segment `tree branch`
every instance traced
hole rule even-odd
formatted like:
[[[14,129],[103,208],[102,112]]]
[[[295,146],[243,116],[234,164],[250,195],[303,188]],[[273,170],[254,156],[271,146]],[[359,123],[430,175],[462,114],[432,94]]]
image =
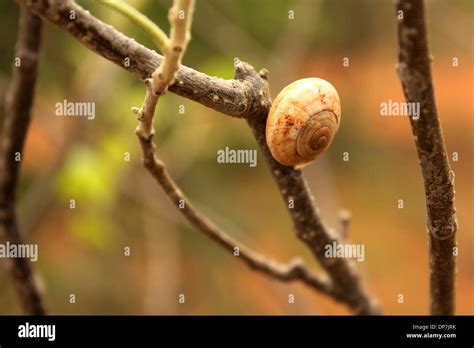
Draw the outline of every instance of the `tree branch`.
[[[176,0],[170,10],[168,15],[171,26],[170,37],[170,44],[165,49],[165,59],[158,69],[156,69],[152,76],[153,82],[153,90],[155,94],[161,95],[166,92],[168,86],[174,82],[176,73],[181,65],[181,60],[185,53],[189,41],[191,37],[190,30],[194,9],[195,0]]]
[[[427,210],[430,254],[430,276],[431,314],[438,315],[447,315],[454,314],[455,298],[455,262],[454,249],[456,245],[455,235],[457,228],[457,222],[454,204],[454,174],[450,168],[440,123],[436,108],[430,65],[431,57],[428,46],[424,1],[417,0],[400,0],[397,4],[397,11],[402,11],[403,19],[398,21],[399,57],[398,72],[407,102],[420,104],[420,119],[409,117],[423,177]]]
[[[211,77],[183,66],[178,71],[175,83],[169,87],[170,91],[198,102],[228,115],[245,118],[252,130],[275,179],[287,206],[290,198],[295,202],[295,209],[288,209],[298,235],[307,245],[328,273],[334,285],[334,292],[340,294],[341,301],[345,303],[357,314],[381,314],[380,309],[362,287],[358,276],[351,261],[343,258],[328,259],[324,255],[324,246],[339,241],[324,224],[317,211],[307,185],[300,170],[284,166],[274,160],[266,144],[265,137],[266,120],[271,103],[266,80],[266,70],[259,74],[248,64],[237,61],[235,68],[235,80],[227,80]],[[142,46],[91,15],[72,1],[64,2],[57,0],[45,0],[35,3],[25,0],[16,0],[26,5],[34,12],[57,25],[71,34],[86,46],[106,58],[118,64],[143,79],[148,78],[162,61],[162,57]],[[144,156],[145,165],[156,169],[152,156]],[[75,11],[76,18],[72,21],[68,19],[70,11]],[[126,57],[130,58],[130,67],[123,64]],[[151,137],[141,139],[141,143],[151,141]]]
[[[175,0],[174,4],[170,11],[169,19],[171,25],[170,46],[165,49],[165,55],[163,63],[154,73],[157,82],[146,79],[146,94],[143,106],[138,110],[134,110],[139,116],[139,124],[136,130],[136,134],[139,138],[143,156],[143,163],[145,167],[161,187],[171,201],[194,228],[210,238],[230,252],[239,257],[251,268],[274,278],[284,281],[299,280],[313,288],[330,296],[337,300],[341,298],[335,287],[326,279],[311,273],[300,260],[295,260],[286,265],[280,264],[257,253],[233,239],[220,229],[204,215],[195,209],[168,173],[164,164],[156,155],[156,146],[153,141],[154,132],[153,125],[153,118],[160,94],[167,90],[169,82],[173,81],[181,63],[180,63],[190,37],[190,26],[194,4],[194,1],[185,1],[186,21],[180,21],[177,16],[183,5],[181,0]],[[157,86],[159,93],[155,93]],[[176,46],[180,50],[174,50]]]
[[[123,68],[133,73],[142,80],[149,78],[156,69],[162,63],[163,57],[155,52],[145,47],[96,18],[73,1],[69,0],[45,0],[41,1],[15,0],[45,20],[53,23],[69,33],[81,43],[93,51]],[[225,80],[216,77],[212,77],[182,65],[177,74],[175,83],[170,86],[169,91],[192,100],[225,114],[236,117],[244,117],[253,113],[260,108],[259,101],[253,95],[252,86],[235,80]],[[71,10],[75,15],[75,19],[70,19]]]
[[[174,4],[169,13],[169,19],[171,27],[170,42],[163,48],[165,56],[161,65],[152,73],[152,79],[146,79],[145,82],[147,86],[145,100],[141,109],[132,108],[132,112],[139,114],[139,124],[137,128],[136,133],[141,135],[142,139],[154,135],[153,122],[155,108],[160,96],[166,92],[169,86],[175,79],[176,74],[181,64],[182,57],[184,54],[191,36],[189,32],[194,8],[194,0],[175,0]]]
[[[15,193],[20,170],[20,160],[16,158],[18,154],[23,157],[23,148],[31,117],[31,110],[36,82],[42,29],[42,22],[40,18],[25,9],[21,8],[18,36],[15,56],[20,59],[20,66],[14,66],[11,83],[6,96],[4,124],[0,152],[0,236],[13,244],[24,244],[17,222],[15,207]],[[11,273],[16,291],[20,299],[22,307],[25,313],[35,315],[44,315],[46,311],[44,306],[41,292],[36,282],[34,273],[29,259],[20,257],[8,259],[8,267]]]
[[[138,134],[143,154],[143,161],[146,168],[162,188],[167,196],[194,228],[210,238],[225,249],[232,253],[237,253],[239,257],[251,268],[261,272],[271,277],[284,281],[289,281],[298,280],[319,291],[332,297],[337,300],[341,300],[341,296],[336,288],[332,286],[331,282],[324,278],[310,272],[299,260],[295,260],[286,265],[273,261],[241,244],[233,239],[220,229],[211,221],[197,210],[182,192],[170,176],[167,171],[163,162],[158,159],[155,154],[155,146],[152,140],[152,136],[145,138]]]
[[[153,122],[156,106],[159,99],[158,95],[154,93],[151,79],[145,79],[146,89],[146,93],[144,101],[142,106],[140,109],[133,107],[132,112],[138,116],[139,123],[136,129],[136,134],[144,138],[149,138],[147,137],[153,136],[154,132]]]
[[[248,124],[252,130],[262,153],[270,168],[291,218],[298,237],[309,247],[315,257],[328,274],[336,287],[343,293],[343,300],[355,313],[366,315],[380,314],[381,310],[363,288],[359,277],[351,260],[343,258],[325,258],[325,246],[340,242],[338,236],[334,235],[322,220],[315,205],[307,184],[300,169],[284,166],[274,159],[267,145],[265,134],[268,111],[271,105],[268,88],[267,77],[268,72],[264,69],[258,73],[249,65],[241,62],[236,64],[235,71],[235,78],[249,81],[263,98],[261,102],[262,109],[246,119]],[[294,208],[288,207],[291,199],[294,203]]]

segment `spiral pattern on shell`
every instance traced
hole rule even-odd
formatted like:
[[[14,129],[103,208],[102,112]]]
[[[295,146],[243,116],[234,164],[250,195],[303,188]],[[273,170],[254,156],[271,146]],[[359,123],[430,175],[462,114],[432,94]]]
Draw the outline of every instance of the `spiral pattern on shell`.
[[[268,116],[266,128],[266,140],[272,154],[277,161],[288,166],[301,166],[316,159],[320,155],[329,147],[339,127],[341,114],[339,97],[334,87],[327,81],[317,78],[307,78],[293,82],[283,89],[274,100]]]

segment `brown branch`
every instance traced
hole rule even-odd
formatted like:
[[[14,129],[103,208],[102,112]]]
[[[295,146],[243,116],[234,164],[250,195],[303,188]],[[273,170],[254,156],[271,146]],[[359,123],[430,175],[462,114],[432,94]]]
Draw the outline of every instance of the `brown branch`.
[[[351,261],[344,258],[326,258],[324,249],[326,245],[340,242],[338,237],[332,233],[322,220],[316,208],[306,182],[300,170],[282,165],[274,159],[267,145],[265,136],[266,120],[271,103],[268,89],[267,76],[268,72],[264,69],[258,73],[249,65],[245,63],[237,63],[235,71],[235,79],[248,81],[262,98],[261,103],[261,110],[247,118],[247,122],[252,130],[259,146],[278,186],[298,236],[310,249],[315,257],[326,271],[336,287],[340,289],[344,297],[343,301],[357,314],[380,314],[381,310],[362,287],[360,279]],[[294,203],[294,208],[290,208],[288,203],[292,199]]]
[[[155,94],[153,90],[153,86],[152,79],[145,79],[146,89],[146,93],[143,104],[141,108],[132,107],[132,112],[138,116],[139,123],[136,130],[136,133],[142,135],[142,137],[146,137],[154,134],[154,130],[153,125],[154,115],[157,103],[159,99],[159,95]]]
[[[193,227],[226,249],[242,259],[251,268],[274,278],[284,281],[299,280],[313,288],[337,299],[341,299],[335,287],[326,279],[311,273],[300,260],[295,260],[286,265],[280,264],[257,253],[233,239],[215,225],[211,220],[194,208],[168,173],[164,164],[156,155],[156,146],[153,141],[154,132],[153,121],[155,111],[160,95],[168,89],[168,85],[174,79],[190,37],[190,24],[192,20],[192,13],[194,5],[193,1],[182,4],[180,0],[175,0],[169,16],[171,31],[170,45],[166,49],[163,64],[166,68],[159,67],[153,74],[157,81],[150,79],[145,79],[146,93],[143,105],[140,109],[132,108],[133,112],[139,115],[139,124],[135,131],[141,145],[143,157],[143,163],[145,167],[161,187],[168,197]],[[178,20],[178,11],[183,5],[187,5],[186,22]],[[172,47],[180,47],[177,53]]]
[[[431,57],[428,46],[424,1],[418,0],[400,0],[397,4],[397,11],[403,11],[403,19],[398,21],[399,56],[398,72],[407,102],[420,104],[420,116],[418,120],[410,116],[410,121],[423,177],[428,220],[430,259],[430,276],[431,314],[438,315],[447,315],[454,314],[455,300],[455,262],[454,249],[456,245],[455,235],[457,228],[457,222],[454,204],[454,174],[449,165],[442,130],[436,108],[430,65]]]
[[[171,27],[171,33],[169,43],[164,47],[165,55],[161,65],[153,72],[151,79],[146,79],[146,93],[143,105],[140,109],[132,108],[132,112],[139,115],[139,124],[136,131],[143,137],[148,137],[154,133],[153,122],[155,109],[160,96],[167,92],[169,86],[175,79],[188,44],[191,37],[190,32],[190,28],[195,4],[194,0],[175,0],[173,5],[168,14]],[[180,17],[184,14],[184,18]]]
[[[181,65],[182,58],[184,55],[188,44],[191,38],[190,31],[195,4],[194,0],[175,0],[173,5],[170,10],[168,16],[170,24],[171,24],[169,45],[165,49],[165,58],[162,64],[155,71],[152,76],[153,82],[153,90],[155,94],[161,95],[165,93],[170,84],[174,82],[176,75],[176,73]]]
[[[299,238],[304,241],[329,275],[334,285],[334,292],[339,294],[341,301],[345,303],[357,314],[380,314],[380,309],[362,287],[358,276],[351,261],[341,258],[329,259],[324,256],[324,246],[339,241],[325,225],[319,216],[308,188],[300,170],[284,166],[274,160],[266,144],[265,137],[265,124],[271,102],[266,81],[266,72],[262,71],[260,75],[248,64],[237,61],[235,80],[224,80],[206,75],[183,66],[179,69],[175,83],[169,87],[170,91],[193,100],[228,115],[242,117],[246,119],[254,134],[286,203],[291,199],[295,202],[295,208],[289,211]],[[149,78],[158,65],[162,63],[162,57],[139,44],[97,19],[73,2],[64,2],[57,0],[45,0],[35,3],[25,0],[16,0],[26,5],[34,12],[46,20],[50,21],[67,31],[88,48],[144,79]],[[143,157],[147,167],[155,168],[153,157],[149,155]],[[69,20],[69,12],[75,11],[76,20]],[[142,137],[141,142],[151,142],[151,137]],[[125,58],[130,58],[130,66],[124,65]]]
[[[144,138],[138,131],[137,133],[142,149],[144,165],[149,172],[162,188],[166,195],[193,227],[220,245],[225,249],[232,253],[238,252],[238,257],[242,259],[250,268],[282,281],[289,281],[298,280],[319,291],[332,297],[337,300],[341,300],[341,296],[335,287],[333,287],[330,281],[318,275],[311,273],[300,260],[295,260],[286,265],[274,261],[252,250],[230,237],[205,216],[197,210],[182,192],[170,176],[167,171],[163,162],[158,159],[155,154],[156,149],[152,139],[153,135]]]
[[[143,80],[150,77],[157,67],[162,63],[163,57],[155,52],[143,46],[93,16],[73,1],[53,0],[34,1],[24,0],[15,0],[19,3],[27,7],[33,12],[45,20],[53,23],[69,33],[81,43],[93,51],[123,68],[133,73]],[[253,113],[260,108],[258,101],[254,102],[253,93],[249,85],[232,80],[224,80],[220,78],[210,76],[182,65],[177,74],[175,83],[169,87],[170,91],[230,116],[244,117]],[[71,10],[75,12],[75,19],[70,19]]]
[[[22,156],[25,139],[29,126],[36,82],[40,48],[42,27],[41,19],[27,10],[22,8],[20,12],[20,19],[16,50],[16,57],[20,59],[20,66],[14,67],[10,86],[6,96],[5,107],[5,114],[0,155],[0,235],[2,239],[13,244],[24,244],[17,222],[15,208],[15,192],[18,180],[21,162],[15,159],[17,152]],[[22,307],[25,313],[35,315],[44,315],[45,311],[41,292],[35,280],[35,276],[29,258],[13,258],[8,260],[8,268],[11,273],[16,291],[20,299]]]

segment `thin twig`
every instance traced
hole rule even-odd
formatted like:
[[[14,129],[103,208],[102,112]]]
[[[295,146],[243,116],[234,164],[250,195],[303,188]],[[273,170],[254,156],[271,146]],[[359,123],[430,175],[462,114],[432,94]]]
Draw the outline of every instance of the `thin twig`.
[[[139,138],[143,154],[143,161],[146,168],[162,188],[166,195],[193,227],[235,255],[245,262],[253,269],[264,273],[274,278],[284,281],[298,280],[321,292],[339,300],[341,296],[335,287],[333,287],[330,281],[325,278],[312,273],[305,267],[301,261],[295,260],[286,265],[276,262],[261,255],[252,250],[233,239],[220,229],[211,221],[197,210],[182,192],[170,176],[167,171],[162,161],[157,158],[155,154],[155,146],[152,140],[152,136],[148,137],[143,137],[138,133]]]
[[[199,231],[204,234],[247,263],[249,267],[282,281],[299,280],[315,289],[339,300],[340,296],[329,280],[311,273],[300,260],[296,259],[287,265],[280,264],[257,253],[233,239],[221,230],[205,216],[195,209],[176,184],[167,171],[163,162],[156,157],[156,146],[153,141],[154,130],[153,125],[153,117],[159,97],[155,92],[157,87],[160,92],[165,91],[179,69],[180,63],[190,37],[190,23],[194,5],[193,1],[184,1],[176,0],[170,12],[169,20],[171,25],[170,46],[166,51],[163,64],[166,68],[158,68],[154,77],[158,76],[158,87],[149,79],[145,80],[146,87],[146,94],[143,106],[138,110],[134,110],[139,116],[139,125],[136,132],[141,144],[144,165],[163,190],[168,197],[190,223]],[[187,18],[186,22],[178,20],[178,14],[181,10],[181,6],[185,6]]]
[[[15,193],[18,181],[21,161],[17,158],[17,155],[23,156],[24,143],[29,126],[36,82],[42,30],[42,22],[40,18],[25,9],[21,8],[18,36],[15,56],[20,59],[20,66],[14,67],[12,78],[5,102],[5,114],[0,155],[0,236],[13,244],[24,244],[17,222],[15,204]],[[35,278],[30,259],[21,258],[8,259],[8,266],[24,312],[33,315],[44,315],[46,312],[41,292]]]
[[[195,1],[193,0],[175,0],[173,5],[169,12],[168,17],[171,25],[170,36],[170,44],[166,47],[164,52],[165,57],[164,61],[152,75],[153,83],[153,90],[155,94],[160,95],[164,94],[169,86],[174,82],[176,74],[180,67],[182,58],[184,55],[188,44],[191,38],[190,31],[194,9]]]
[[[142,107],[140,109],[133,107],[132,112],[138,116],[139,123],[136,130],[136,135],[140,134],[142,137],[146,137],[153,136],[154,132],[153,122],[156,105],[160,97],[153,92],[152,81],[150,78],[145,80],[146,89],[146,93]]]
[[[420,104],[420,118],[409,117],[423,177],[428,220],[430,260],[430,276],[431,314],[438,315],[453,315],[455,308],[455,257],[457,222],[454,200],[454,174],[450,168],[441,126],[436,107],[430,66],[431,58],[428,45],[425,10],[424,2],[420,0],[400,0],[397,4],[397,11],[402,11],[403,19],[398,20],[399,53],[398,72],[407,102]],[[397,12],[397,18],[401,14]]]

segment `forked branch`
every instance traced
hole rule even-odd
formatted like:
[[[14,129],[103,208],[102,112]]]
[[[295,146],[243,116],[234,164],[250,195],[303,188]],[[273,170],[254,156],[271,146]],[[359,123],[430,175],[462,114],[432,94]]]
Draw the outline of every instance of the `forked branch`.
[[[273,261],[243,245],[229,236],[221,230],[209,219],[197,210],[184,195],[167,171],[163,162],[156,157],[156,146],[153,141],[154,132],[153,121],[155,111],[160,95],[166,91],[169,83],[173,81],[190,38],[190,26],[194,4],[194,1],[183,1],[177,0],[171,9],[169,17],[171,28],[171,33],[169,47],[165,47],[164,63],[153,74],[155,80],[145,79],[146,94],[143,106],[139,109],[133,109],[139,117],[139,125],[136,130],[142,148],[143,162],[145,167],[161,187],[167,196],[174,205],[190,223],[196,229],[245,262],[250,268],[282,281],[298,280],[313,288],[338,300],[340,296],[336,289],[328,279],[311,273],[301,261],[296,259],[286,265]],[[179,14],[184,15],[180,20]]]
[[[364,289],[352,262],[345,258],[327,259],[324,254],[325,245],[339,242],[339,238],[330,231],[320,217],[301,171],[278,163],[272,156],[265,142],[265,123],[271,103],[268,91],[267,72],[262,70],[259,75],[250,65],[238,61],[235,67],[235,80],[227,80],[211,77],[181,65],[177,73],[175,83],[169,86],[169,90],[228,115],[245,118],[250,127],[269,166],[286,205],[290,199],[294,201],[294,208],[289,210],[297,235],[310,249],[327,273],[331,282],[331,290],[326,292],[350,307],[353,312],[359,314],[380,314],[380,309]],[[147,49],[94,17],[72,1],[64,2],[57,0],[45,0],[33,3],[26,0],[17,0],[45,19],[54,23],[71,34],[87,47],[124,68],[131,71],[144,80],[149,78],[156,68],[163,63],[163,57]],[[162,185],[172,182],[154,155],[154,149],[151,145],[152,133],[147,136],[138,132],[144,151],[145,165],[153,171]],[[179,190],[175,185],[170,185],[175,188],[167,192],[168,196],[173,198]],[[75,11],[75,21],[69,20],[69,11]],[[189,220],[199,226],[203,219]],[[315,288],[325,289],[328,285],[322,283]],[[208,231],[204,226],[199,227],[201,231]],[[129,65],[124,64],[127,58],[131,61]],[[187,218],[194,216],[191,209]],[[306,273],[298,270],[297,274]]]
[[[283,281],[289,281],[298,280],[311,287],[340,301],[342,297],[337,290],[328,279],[312,273],[302,262],[296,259],[288,264],[282,264],[268,258],[254,251],[235,240],[221,230],[210,220],[196,209],[178,187],[167,171],[162,161],[157,158],[155,154],[155,146],[152,140],[152,136],[148,137],[142,137],[140,133],[137,133],[142,149],[144,165],[153,177],[159,184],[172,203],[189,222],[196,229],[220,245],[234,255],[246,263],[250,268],[263,273],[273,278]]]

